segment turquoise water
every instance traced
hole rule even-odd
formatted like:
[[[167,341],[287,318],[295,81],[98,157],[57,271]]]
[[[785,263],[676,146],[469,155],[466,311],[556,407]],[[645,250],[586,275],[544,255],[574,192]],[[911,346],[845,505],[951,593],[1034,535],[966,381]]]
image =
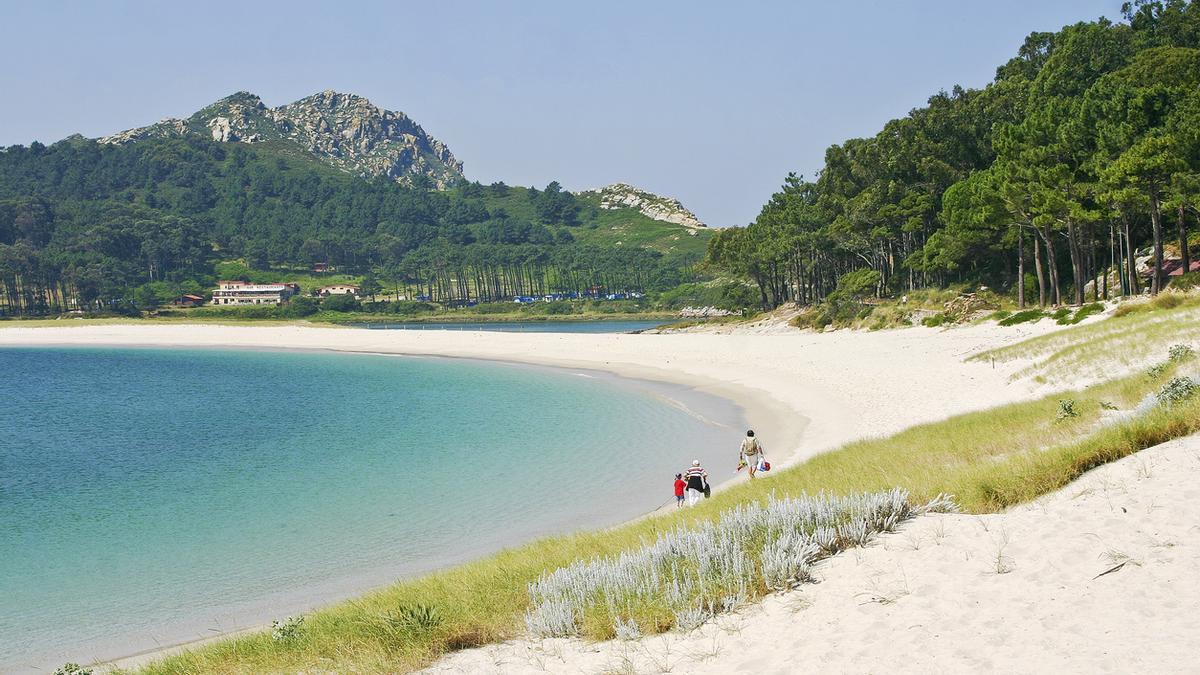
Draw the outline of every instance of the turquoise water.
[[[418,572],[433,569],[547,533],[616,523],[670,500],[672,476],[696,455],[711,466],[729,464],[741,435],[739,412],[730,404],[676,389],[581,373],[469,361],[319,353],[194,350],[39,349],[0,349],[0,367],[6,375],[0,426],[0,672],[53,667],[70,660],[106,659],[269,621]]]
[[[407,322],[387,323],[368,323],[348,324],[360,328],[392,330],[438,330],[471,331],[583,333],[626,333],[655,328],[671,322],[663,320],[632,320],[628,321],[538,321],[516,322],[452,322],[430,323]]]

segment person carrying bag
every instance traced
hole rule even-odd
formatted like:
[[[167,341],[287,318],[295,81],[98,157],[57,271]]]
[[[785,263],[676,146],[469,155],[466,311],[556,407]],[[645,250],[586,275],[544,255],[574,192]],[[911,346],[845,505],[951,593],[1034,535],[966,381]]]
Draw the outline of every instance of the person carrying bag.
[[[770,467],[769,463],[765,461],[765,453],[762,444],[755,435],[754,430],[748,430],[741,444],[739,456],[739,471],[743,465],[748,467],[750,479],[753,480],[757,471],[768,471]]]

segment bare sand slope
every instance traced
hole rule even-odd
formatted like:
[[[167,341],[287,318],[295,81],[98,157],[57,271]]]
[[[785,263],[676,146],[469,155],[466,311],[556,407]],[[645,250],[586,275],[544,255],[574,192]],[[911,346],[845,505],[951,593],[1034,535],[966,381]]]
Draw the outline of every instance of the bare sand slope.
[[[784,466],[857,438],[883,435],[966,411],[983,409],[1033,396],[1035,388],[1029,381],[1010,382],[1009,377],[1025,364],[963,363],[968,355],[1056,329],[1052,326],[1013,327],[981,326],[944,331],[922,328],[881,332],[794,333],[786,335],[728,335],[694,334],[657,335],[513,333],[441,331],[396,331],[289,326],[245,327],[222,325],[134,324],[38,328],[0,327],[0,345],[136,346],[285,348],[465,357],[609,371],[623,376],[680,383],[736,400],[760,433],[772,462]],[[737,448],[730,448],[730,476]]]
[[[428,673],[537,673],[664,672],[695,673],[896,672],[947,673],[974,672],[1199,672],[1200,622],[1194,613],[1200,604],[1200,435],[1163,444],[1093,471],[1061,491],[1006,513],[982,516],[936,514],[920,517],[863,549],[846,552],[819,565],[820,581],[717,619],[687,635],[673,633],[631,642],[586,643],[576,640],[517,641],[453,654],[428,669]]]

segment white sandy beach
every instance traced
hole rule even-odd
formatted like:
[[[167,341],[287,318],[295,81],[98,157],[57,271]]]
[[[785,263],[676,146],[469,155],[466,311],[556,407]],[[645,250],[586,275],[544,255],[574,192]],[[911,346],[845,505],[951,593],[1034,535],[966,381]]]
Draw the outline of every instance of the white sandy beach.
[[[1182,572],[1200,573],[1200,559],[1187,537],[1198,534],[1195,478],[1200,472],[1199,441],[1189,440],[1131,458],[1033,506],[997,516],[926,516],[866,550],[842,554],[821,566],[827,582],[771,599],[687,635],[671,634],[634,643],[590,644],[574,640],[518,641],[454,654],[435,665],[434,672],[598,672],[633,665],[637,673],[678,666],[677,672],[792,672],[806,664],[840,671],[893,670],[903,662],[918,670],[1092,670],[1136,664],[1182,666],[1165,654],[1147,654],[1146,643],[1187,645],[1153,636],[1190,630],[1166,619],[1200,598],[1195,584],[1175,589]],[[785,466],[858,438],[890,434],[910,426],[1047,393],[1029,380],[1009,381],[1025,363],[992,364],[963,361],[972,354],[1059,328],[1047,322],[1021,327],[976,326],[944,331],[921,328],[882,332],[636,335],[363,330],[298,326],[258,327],[159,324],[0,328],[0,346],[33,345],[219,347],[320,350],[477,358],[612,372],[622,376],[683,384],[737,401],[763,439],[773,462]],[[1099,556],[1111,548],[1141,562],[1094,581],[1090,577],[1110,566]],[[1007,536],[1002,555],[1011,560],[1012,572],[995,574],[995,556]],[[731,448],[728,475],[713,471],[716,480],[732,477],[737,448]],[[124,667],[146,662],[145,656],[120,662]],[[1142,636],[1123,647],[1117,636]],[[1177,483],[1175,475],[1192,477],[1191,485]],[[1191,628],[1190,644],[1200,644],[1200,636]]]

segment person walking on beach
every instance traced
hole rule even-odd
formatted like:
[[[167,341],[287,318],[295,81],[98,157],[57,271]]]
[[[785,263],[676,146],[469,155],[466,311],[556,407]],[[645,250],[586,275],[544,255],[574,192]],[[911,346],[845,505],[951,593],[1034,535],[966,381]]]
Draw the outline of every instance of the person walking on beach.
[[[759,463],[765,456],[761,442],[756,438],[754,430],[748,430],[741,444],[740,451],[740,461],[745,463],[748,468],[750,480],[754,479]]]
[[[683,480],[683,476],[680,472],[675,475],[674,489],[674,493],[676,500],[677,508],[684,506],[685,492],[687,486],[687,482]]]
[[[688,496],[688,505],[693,506],[698,502],[700,498],[707,491],[708,481],[708,475],[701,465],[699,459],[692,461],[692,465],[686,472]]]

